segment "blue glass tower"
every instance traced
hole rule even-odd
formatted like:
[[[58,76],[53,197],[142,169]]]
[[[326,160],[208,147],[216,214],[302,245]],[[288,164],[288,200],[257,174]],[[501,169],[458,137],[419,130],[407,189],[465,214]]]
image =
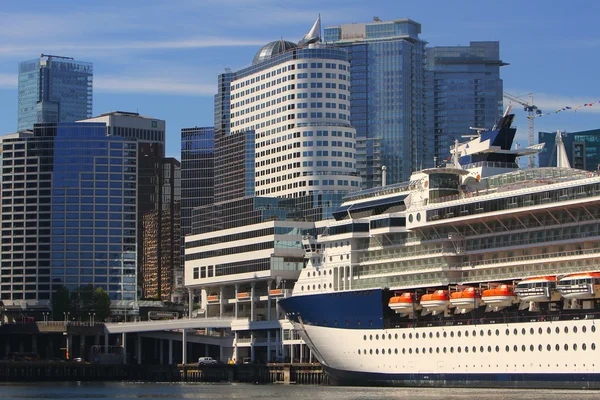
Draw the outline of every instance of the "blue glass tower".
[[[347,49],[351,70],[351,123],[356,129],[356,166],[362,179],[363,189],[382,185],[382,166],[387,167],[387,183],[401,182],[408,179],[412,171],[419,169],[431,158],[429,140],[424,129],[425,108],[424,103],[425,42],[420,39],[421,25],[409,19],[401,19],[383,22],[376,19],[373,23],[349,24],[324,28],[325,42]]]
[[[92,117],[92,100],[93,68],[92,63],[77,61],[71,58],[46,55],[42,54],[41,58],[19,63],[18,88],[18,130],[32,129],[35,123],[72,122]]]
[[[600,170],[600,129],[596,129],[586,131],[562,133],[562,139],[566,152],[567,156],[572,167],[585,170],[592,171]],[[556,166],[556,132],[538,132],[538,143],[546,143],[543,149],[539,156],[539,167],[551,167]]]
[[[434,156],[441,162],[449,157],[450,149],[455,139],[462,141],[461,135],[468,134],[471,127],[491,129],[502,114],[503,82],[500,78],[500,67],[507,64],[500,60],[499,49],[499,42],[471,42],[469,46],[452,46],[434,47],[426,49],[427,61],[427,124],[426,131],[433,134]]]
[[[2,252],[0,297],[6,306],[48,307],[53,291],[64,285],[70,290],[89,284],[105,290],[111,298],[113,308],[124,310],[137,300],[136,290],[137,246],[137,141],[126,138],[106,135],[106,125],[102,123],[61,123],[36,125],[33,133],[19,133],[2,137],[2,201]]]

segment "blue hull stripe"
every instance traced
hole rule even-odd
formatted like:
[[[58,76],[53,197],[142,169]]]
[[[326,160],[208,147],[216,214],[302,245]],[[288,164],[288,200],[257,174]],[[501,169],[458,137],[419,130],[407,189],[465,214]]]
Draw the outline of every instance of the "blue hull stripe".
[[[311,325],[334,327],[349,329],[384,329],[384,324],[382,312],[382,289],[372,290],[332,293],[290,297],[280,300],[279,304],[293,321],[299,322],[297,317],[301,317],[304,324]]]
[[[498,387],[509,388],[554,388],[577,389],[600,389],[600,373],[500,373],[496,374],[490,373],[456,373],[415,373],[389,374],[345,371],[324,367],[325,371],[330,377],[332,384],[350,386],[399,386],[414,387],[418,386],[435,387],[469,387],[492,388]]]

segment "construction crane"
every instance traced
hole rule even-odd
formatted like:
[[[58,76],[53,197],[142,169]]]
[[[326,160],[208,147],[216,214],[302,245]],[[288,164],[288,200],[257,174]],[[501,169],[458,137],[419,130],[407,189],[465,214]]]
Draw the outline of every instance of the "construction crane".
[[[542,114],[542,110],[541,110],[535,105],[533,99],[535,94],[531,93],[528,94],[530,101],[528,102],[518,97],[505,92],[504,91],[503,97],[509,101],[514,102],[523,106],[528,115],[528,146],[533,146],[535,143],[535,139],[534,120],[536,115]],[[528,168],[535,168],[535,155],[533,154],[528,156]]]

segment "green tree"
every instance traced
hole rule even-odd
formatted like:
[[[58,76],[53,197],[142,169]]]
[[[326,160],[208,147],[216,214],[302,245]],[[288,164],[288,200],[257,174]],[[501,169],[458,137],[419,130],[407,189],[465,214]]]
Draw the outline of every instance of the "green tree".
[[[107,319],[110,314],[110,309],[111,301],[109,295],[101,288],[97,288],[93,293],[93,308],[96,315],[95,316],[97,321],[103,321]]]
[[[53,320],[60,320],[64,319],[66,312],[69,312],[69,301],[70,295],[69,290],[64,286],[60,286],[54,293],[52,299],[52,308]]]

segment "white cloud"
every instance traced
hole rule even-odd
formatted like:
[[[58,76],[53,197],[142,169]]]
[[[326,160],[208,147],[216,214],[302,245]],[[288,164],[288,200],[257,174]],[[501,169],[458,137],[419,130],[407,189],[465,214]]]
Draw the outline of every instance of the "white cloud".
[[[116,93],[149,93],[172,94],[196,96],[212,96],[217,92],[216,84],[207,84],[188,81],[177,81],[160,76],[136,77],[94,76],[94,91]]]

